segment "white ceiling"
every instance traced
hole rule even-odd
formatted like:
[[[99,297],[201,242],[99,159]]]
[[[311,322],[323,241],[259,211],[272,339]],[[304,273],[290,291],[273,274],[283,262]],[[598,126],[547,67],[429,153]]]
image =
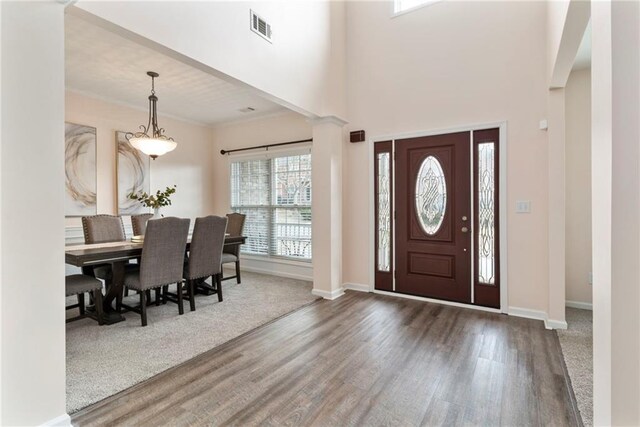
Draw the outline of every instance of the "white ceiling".
[[[591,21],[588,23],[576,56],[572,70],[586,69],[591,67]]]
[[[146,75],[146,71],[155,71],[160,74],[155,83],[159,115],[171,116],[212,126],[223,123],[273,114],[285,110],[283,107],[249,92],[246,88],[239,87],[89,23],[74,15],[65,15],[65,55],[66,88],[71,90],[147,110],[152,79]],[[237,111],[252,106],[256,110],[247,114]]]

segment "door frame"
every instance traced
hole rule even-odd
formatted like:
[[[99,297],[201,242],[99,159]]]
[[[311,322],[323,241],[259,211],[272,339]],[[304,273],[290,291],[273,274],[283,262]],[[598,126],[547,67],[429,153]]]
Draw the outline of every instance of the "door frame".
[[[507,257],[508,251],[507,226],[508,222],[507,215],[508,211],[507,196],[507,120],[484,123],[454,127],[403,133],[390,134],[374,136],[367,141],[369,172],[369,270],[369,292],[383,294],[449,305],[457,306],[492,312],[508,313],[508,266]],[[375,160],[374,149],[375,142],[438,135],[451,133],[481,130],[490,128],[499,128],[499,175],[498,179],[499,215],[499,245],[500,299],[500,310],[471,304],[453,302],[392,292],[376,290],[375,285],[375,213],[374,180],[375,182],[374,164]],[[392,143],[392,155],[395,160],[395,143]],[[391,256],[395,260],[395,243]],[[473,273],[469,285],[473,289]],[[395,211],[395,200],[392,200],[392,210]],[[395,219],[392,223],[394,236],[395,234]],[[475,267],[472,261],[472,272]],[[395,191],[395,178],[394,180],[394,193]],[[470,167],[474,167],[472,161]],[[472,184],[474,178],[472,173]]]

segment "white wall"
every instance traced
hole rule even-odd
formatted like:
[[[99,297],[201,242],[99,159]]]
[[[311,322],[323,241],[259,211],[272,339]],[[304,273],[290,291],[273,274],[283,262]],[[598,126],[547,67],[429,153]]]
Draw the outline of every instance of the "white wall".
[[[589,282],[589,275],[592,271],[591,206],[591,72],[589,68],[572,72],[565,87],[566,139],[566,276],[566,300],[572,302],[581,302],[590,304],[592,300],[592,287]]]
[[[208,127],[160,116],[158,122],[178,143],[177,149],[151,162],[151,191],[162,190],[168,186],[177,185],[177,191],[172,197],[172,205],[161,209],[164,216],[175,216],[191,218],[193,222],[196,217],[212,214],[214,210],[214,198],[220,187],[214,177],[214,154],[213,131]],[[148,112],[67,91],[66,96],[65,121],[95,127],[97,131],[97,212],[103,214],[117,214],[116,163],[116,150],[115,131],[134,131],[142,124],[147,124]],[[76,229],[81,226],[80,218],[66,218],[67,227]],[[130,227],[129,219],[125,218],[125,226]],[[158,108],[162,112],[162,103]]]
[[[0,222],[1,322],[1,425],[39,425],[55,419],[59,422],[68,422],[65,405],[64,243],[64,212],[63,202],[64,180],[64,6],[58,2],[1,2],[2,61],[1,136],[2,141]]]
[[[384,2],[350,2],[347,6],[349,128],[366,130],[368,138],[383,135],[439,129],[508,120],[508,207],[508,263],[509,305],[544,312],[548,309],[548,252],[547,237],[548,187],[547,174],[548,158],[547,133],[538,129],[539,120],[545,118],[547,109],[546,28],[546,5],[542,2],[440,2],[391,19],[389,3]],[[367,143],[347,144],[344,186],[344,282],[369,284],[369,229],[369,174]],[[514,214],[515,200],[531,200],[531,214]]]
[[[341,2],[261,1],[185,2],[155,2],[152,9],[144,2],[81,1],[76,4],[75,13],[87,12],[119,26],[116,31],[126,34],[126,29],[162,46],[163,51],[198,66],[204,70],[251,86],[284,104],[314,115],[345,115],[345,92],[340,89],[341,74],[345,63],[344,44],[339,42],[344,29],[344,6]],[[273,26],[273,43],[268,42],[249,30],[249,9],[254,10]]]

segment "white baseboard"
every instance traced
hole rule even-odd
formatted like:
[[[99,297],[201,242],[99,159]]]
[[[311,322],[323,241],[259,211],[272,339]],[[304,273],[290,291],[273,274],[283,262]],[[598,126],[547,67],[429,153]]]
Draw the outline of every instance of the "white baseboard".
[[[548,320],[545,320],[545,328],[548,329],[567,329],[568,325],[566,321],[562,321],[550,319],[546,319]]]
[[[344,295],[344,288],[339,288],[335,290],[331,291],[327,291],[314,288],[312,291],[312,294],[323,298],[329,300],[334,300],[338,298],[343,295]]]
[[[42,424],[42,427],[70,427],[72,426],[70,417],[69,415],[65,413],[65,414],[61,415]]]
[[[543,321],[546,329],[567,329],[567,325],[566,321],[561,321],[557,320],[549,319],[547,313],[543,311],[529,309],[517,307],[509,307],[508,314],[513,316]]]
[[[566,304],[566,307],[574,308],[588,310],[593,310],[593,306],[592,303],[575,301],[566,301],[565,306]]]
[[[343,289],[347,290],[351,290],[363,292],[371,292],[370,286],[365,284],[351,283],[347,283],[343,284]]]
[[[307,281],[312,281],[314,276],[306,274],[301,274],[287,271],[279,270],[273,270],[256,267],[252,265],[250,261],[241,259],[241,271],[253,272],[256,273],[269,275],[288,278]],[[227,267],[224,268],[227,269]]]

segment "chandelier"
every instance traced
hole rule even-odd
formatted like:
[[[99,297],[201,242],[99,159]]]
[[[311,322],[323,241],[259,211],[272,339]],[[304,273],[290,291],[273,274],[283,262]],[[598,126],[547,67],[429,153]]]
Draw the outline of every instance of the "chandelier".
[[[152,83],[151,95],[148,97],[149,101],[149,120],[147,126],[140,125],[141,131],[133,133],[128,131],[125,135],[126,139],[130,142],[133,147],[148,155],[154,160],[158,157],[175,149],[177,144],[172,138],[164,135],[164,129],[158,127],[157,120],[157,103],[158,99],[155,94],[154,79],[160,75],[152,71],[148,71],[147,75],[151,77]]]

